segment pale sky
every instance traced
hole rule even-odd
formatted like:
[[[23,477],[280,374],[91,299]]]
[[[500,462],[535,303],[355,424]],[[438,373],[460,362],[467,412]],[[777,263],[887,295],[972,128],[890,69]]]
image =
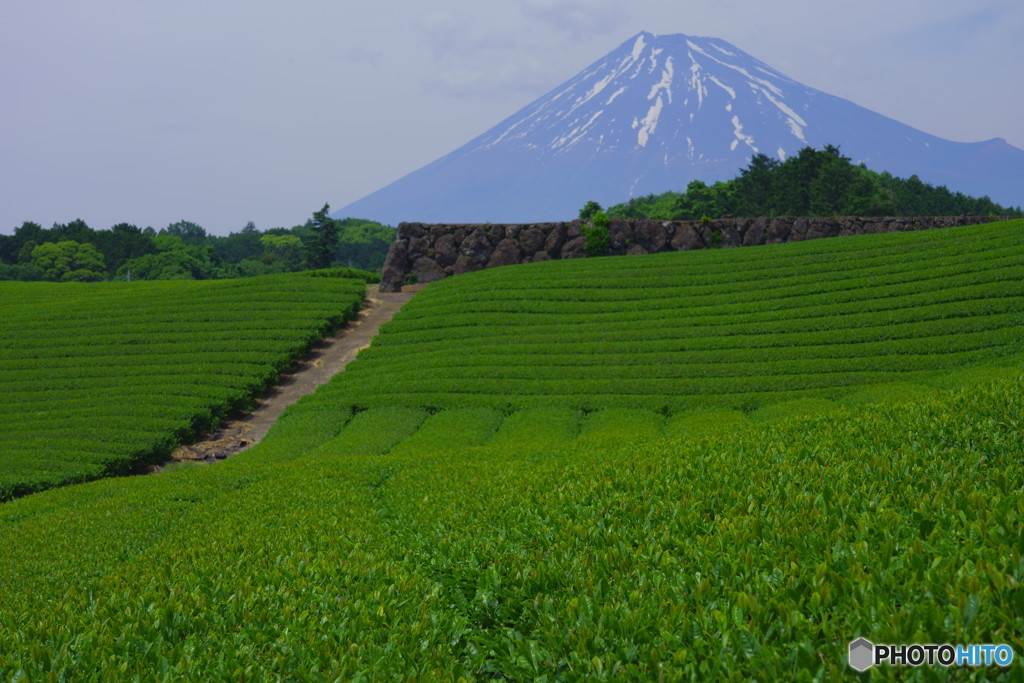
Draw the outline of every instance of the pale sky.
[[[1023,3],[1018,0],[605,0],[512,0],[498,4],[473,0],[378,0],[374,2],[342,0],[0,0],[0,233],[9,234],[26,219],[48,226],[81,218],[98,230],[122,221],[157,228],[185,218],[223,235],[253,221],[260,229],[301,223],[326,202],[337,209],[448,153],[569,78],[641,30],[722,38],[802,83],[846,99],[940,137],[967,142],[999,137],[1024,149]]]

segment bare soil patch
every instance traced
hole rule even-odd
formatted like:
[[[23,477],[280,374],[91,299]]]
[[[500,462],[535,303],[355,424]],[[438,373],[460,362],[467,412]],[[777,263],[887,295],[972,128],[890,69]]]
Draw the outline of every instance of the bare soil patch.
[[[264,396],[257,400],[257,406],[251,413],[224,421],[218,430],[201,441],[179,447],[172,455],[173,461],[211,462],[227,458],[244,450],[259,442],[286,408],[328,381],[354,359],[362,349],[368,347],[382,325],[391,319],[397,311],[425,285],[414,285],[403,287],[401,292],[381,293],[375,285],[368,289],[366,302],[357,319],[350,322],[333,336],[325,339],[312,349],[308,355],[296,363],[291,372],[282,375],[279,383]]]

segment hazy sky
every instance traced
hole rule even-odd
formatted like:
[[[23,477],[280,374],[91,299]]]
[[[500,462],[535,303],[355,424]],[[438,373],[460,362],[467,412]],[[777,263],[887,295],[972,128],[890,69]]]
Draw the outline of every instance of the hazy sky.
[[[0,5],[0,232],[7,234],[27,219],[48,226],[80,217],[96,229],[123,222],[159,228],[186,218],[220,235],[240,229],[251,219],[260,229],[301,223],[326,201],[337,209],[444,155],[569,78],[641,30],[721,37],[802,83],[845,98],[930,133],[959,142],[1001,137],[1024,149],[1023,2],[1017,0],[523,0],[493,3],[476,0],[335,0],[1,0]]]

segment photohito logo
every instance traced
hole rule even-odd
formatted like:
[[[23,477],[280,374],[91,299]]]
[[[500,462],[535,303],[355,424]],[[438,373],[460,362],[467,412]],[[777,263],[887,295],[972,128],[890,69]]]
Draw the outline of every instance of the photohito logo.
[[[970,667],[993,666],[1008,667],[1013,662],[1014,653],[1011,647],[1005,644],[938,645],[932,644],[888,645],[876,644],[862,637],[849,643],[848,658],[849,666],[860,673],[876,665],[905,666],[940,665],[946,667],[955,666]]]

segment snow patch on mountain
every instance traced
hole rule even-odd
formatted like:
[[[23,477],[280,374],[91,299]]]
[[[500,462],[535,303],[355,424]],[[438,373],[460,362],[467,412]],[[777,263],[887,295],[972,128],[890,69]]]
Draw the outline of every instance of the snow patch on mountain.
[[[715,43],[711,43],[711,47],[712,47],[728,57],[734,57],[738,56],[734,53],[722,47]]]
[[[616,90],[605,103],[606,106],[610,105],[621,95],[626,91],[626,87],[624,86]]]
[[[702,86],[701,65],[692,59],[692,55],[687,55],[691,58],[690,73],[690,77],[688,85],[689,91],[696,93],[698,100],[698,109],[702,106],[704,90]],[[684,102],[685,106],[689,104],[689,97]]]
[[[603,115],[604,111],[603,109],[594,113],[587,122],[582,126],[575,128],[570,132],[554,141],[551,145],[552,150],[561,147],[571,147],[583,139],[587,132],[593,125],[599,116]]]
[[[739,142],[743,142],[756,153],[760,152],[755,145],[753,136],[743,134],[743,127],[738,116],[733,116],[731,120],[734,127],[734,134],[735,138],[730,145],[730,151],[735,151]]]
[[[637,36],[632,48],[631,59],[634,63],[640,58],[646,45],[646,34],[642,33]]]
[[[653,100],[660,91],[664,90],[669,102],[672,102],[671,87],[674,74],[672,57],[669,57],[666,61],[661,80],[657,83],[653,85],[647,97],[648,100]]]
[[[736,99],[736,91],[731,87],[725,84],[714,76],[709,76],[709,79],[715,84],[729,94],[731,99]]]
[[[654,133],[663,108],[663,101],[661,95],[658,95],[654,105],[651,106],[642,122],[642,126],[637,137],[637,142],[640,147],[645,147],[649,141],[650,135]]]

